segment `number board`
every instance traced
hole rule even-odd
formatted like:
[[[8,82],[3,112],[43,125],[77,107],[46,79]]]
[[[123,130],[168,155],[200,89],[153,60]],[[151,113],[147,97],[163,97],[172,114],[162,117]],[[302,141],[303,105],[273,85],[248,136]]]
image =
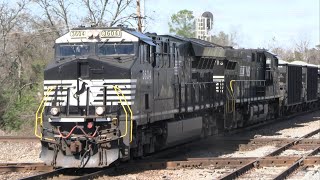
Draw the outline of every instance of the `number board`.
[[[85,38],[86,36],[86,31],[80,30],[74,30],[70,31],[70,37],[73,38]]]
[[[111,30],[102,30],[100,33],[101,38],[120,38],[122,35],[121,30],[113,29],[109,29]]]

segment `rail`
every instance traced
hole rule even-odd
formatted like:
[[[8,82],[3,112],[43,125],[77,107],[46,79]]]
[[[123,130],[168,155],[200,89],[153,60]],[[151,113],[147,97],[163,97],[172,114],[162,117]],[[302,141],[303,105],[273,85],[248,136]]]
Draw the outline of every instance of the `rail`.
[[[237,178],[254,168],[258,166],[259,166],[260,161],[261,161],[266,158],[273,157],[294,146],[300,143],[302,140],[312,136],[320,132],[320,128],[316,130],[311,132],[305,135],[298,139],[296,139],[290,142],[285,144],[272,152],[263,157],[260,157],[240,167],[236,170],[220,178],[222,180],[236,179]],[[301,162],[309,156],[319,151],[320,147],[318,147],[306,156],[305,157],[296,159],[294,164],[292,168],[291,166],[286,170],[284,171],[274,179],[279,179],[281,176],[281,180],[282,179],[286,177],[291,173],[292,173],[294,169],[298,167],[297,165],[301,164]],[[318,160],[320,159],[319,157]],[[317,162],[319,161],[314,161]]]
[[[210,167],[210,169],[215,168],[227,168],[225,167],[240,168],[244,165],[251,165],[256,159],[256,157],[229,157],[227,158],[189,158],[182,160],[166,160],[160,159],[152,161],[148,161],[138,160],[135,162],[120,165],[115,167],[111,167],[96,169],[92,169],[92,172],[82,173],[73,169],[60,169],[50,172],[25,178],[23,178],[24,180],[31,179],[41,179],[57,177],[62,178],[66,178],[74,180],[94,179],[105,176],[104,178],[106,179],[122,174],[121,172],[125,171],[126,174],[128,174],[139,171],[152,170],[167,169],[174,170],[184,168],[201,168]],[[309,157],[303,158],[303,163],[299,157],[292,157],[284,156],[282,157],[267,157],[260,159],[258,163],[259,167],[287,167],[296,162],[300,162],[307,166],[318,165],[320,164],[320,157]],[[86,171],[89,169],[81,169],[80,170]],[[282,173],[279,176],[283,178]],[[256,167],[252,164],[252,168]],[[278,179],[277,177],[273,179]]]
[[[39,139],[38,137],[32,136],[0,136],[0,142],[23,142],[38,141]]]
[[[44,172],[53,170],[53,168],[52,166],[48,166],[43,163],[0,163],[0,172],[16,172],[27,171],[40,172]]]
[[[229,114],[235,111],[236,100],[240,100],[240,102],[245,99],[248,101],[261,99],[265,99],[266,95],[266,80],[230,80],[229,84],[226,88],[230,97],[227,98],[226,106],[226,110]],[[265,89],[260,90],[257,88],[261,86]],[[236,86],[240,88],[238,90]]]
[[[265,138],[251,139],[253,146],[255,147],[259,144],[267,145],[275,142],[280,146],[279,150],[273,152],[277,153],[271,153],[266,156],[260,158],[254,157],[247,157],[241,158],[237,157],[231,158],[187,158],[180,160],[169,160],[159,159],[160,157],[156,157],[152,156],[151,161],[145,161],[149,159],[138,160],[131,163],[121,164],[116,167],[96,169],[92,172],[87,173],[84,175],[79,176],[79,170],[69,179],[91,179],[112,174],[113,177],[125,170],[126,174],[130,174],[131,170],[133,172],[151,169],[176,169],[180,168],[205,167],[229,168],[230,167],[244,170],[244,172],[238,172],[236,177],[251,169],[259,167],[275,167],[273,166],[290,167],[276,176],[282,179],[287,176],[299,167],[303,167],[315,165],[320,165],[320,157],[318,156],[310,157],[320,150],[319,144],[320,142],[318,139],[305,139],[320,133],[320,128],[297,139],[279,138]],[[278,156],[278,154],[289,148],[291,148],[298,145],[312,145],[312,147],[316,147],[312,152],[303,157],[297,156]],[[226,142],[238,144],[248,140],[247,138],[235,136],[237,137],[217,137],[216,143],[221,143],[223,147],[226,143]],[[179,149],[190,149],[185,147],[194,147],[204,143],[202,142],[196,141],[197,144],[187,144],[180,148],[174,148],[172,152],[178,152]],[[171,150],[161,157],[163,158],[170,159],[167,154],[172,154]],[[63,174],[66,169],[61,169],[58,174]],[[218,178],[223,178],[225,174],[221,174]],[[38,175],[28,179],[32,179],[40,177]],[[41,175],[42,179],[48,175],[48,174]],[[248,169],[241,167],[248,165]],[[250,145],[250,143],[245,142],[245,145]],[[53,175],[53,171],[49,174]],[[63,175],[60,177],[65,178]],[[286,117],[284,120],[288,120]],[[77,175],[80,177],[75,177]],[[274,179],[278,178],[273,177]]]

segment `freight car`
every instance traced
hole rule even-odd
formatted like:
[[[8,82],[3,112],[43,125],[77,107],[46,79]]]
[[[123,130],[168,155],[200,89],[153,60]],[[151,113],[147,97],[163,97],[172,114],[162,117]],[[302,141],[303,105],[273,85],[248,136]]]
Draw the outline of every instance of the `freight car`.
[[[278,117],[280,110],[280,96],[278,60],[276,56],[263,49],[235,49],[192,38],[183,38],[169,35],[143,34],[132,29],[120,27],[116,28],[82,28],[74,28],[68,33],[57,39],[55,43],[55,57],[51,64],[44,71],[44,97],[36,113],[35,133],[41,140],[42,147],[41,158],[45,163],[60,167],[100,167],[107,166],[116,161],[125,160],[134,157],[139,157],[196,138],[208,136],[224,130],[240,127]]]
[[[281,110],[281,115],[287,115],[298,112],[306,111],[310,109],[314,109],[318,107],[318,68],[316,65],[310,64],[300,61],[294,61],[290,63],[283,61],[279,65],[280,74],[279,78],[281,99],[280,98]]]

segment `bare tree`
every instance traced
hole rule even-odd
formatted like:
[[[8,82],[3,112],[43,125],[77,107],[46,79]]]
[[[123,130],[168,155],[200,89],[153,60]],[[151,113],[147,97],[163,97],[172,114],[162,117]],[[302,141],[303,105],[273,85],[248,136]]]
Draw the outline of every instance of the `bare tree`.
[[[35,0],[35,3],[42,9],[44,18],[46,19],[40,18],[43,16],[41,15],[37,18],[43,20],[39,22],[48,21],[47,25],[52,28],[55,32],[57,36],[61,36],[62,30],[60,29],[69,29],[70,27],[70,9],[72,4],[73,6],[73,1],[71,0]],[[39,21],[34,21],[35,24]],[[41,22],[40,24],[37,25],[41,25]]]
[[[314,48],[312,48],[308,50],[308,62],[314,64],[320,65],[320,50],[317,46]]]
[[[8,75],[12,65],[16,60],[17,58],[17,50],[14,43],[12,43],[12,39],[14,38],[14,33],[15,31],[19,31],[19,25],[21,25],[23,21],[22,17],[27,4],[27,1],[23,0],[19,2],[18,2],[16,6],[14,7],[10,7],[8,3],[1,3],[0,6],[0,54],[1,56],[0,67],[3,73],[0,75],[1,82],[9,77]]]
[[[295,58],[298,60],[304,61],[308,63],[309,63],[309,48],[310,44],[309,40],[301,40],[298,42],[296,42],[295,49]]]
[[[1,59],[0,64],[0,82],[2,85],[0,88],[1,93],[0,98],[0,116],[1,124],[3,124],[3,119],[2,115],[9,111],[8,108],[13,107],[15,102],[19,101],[21,95],[20,87],[24,86],[28,78],[26,77],[28,74],[23,72],[25,68],[29,70],[31,60],[26,57],[28,46],[32,42],[32,38],[24,35],[26,30],[28,30],[28,25],[30,14],[27,13],[26,8],[29,2],[28,0],[21,0],[13,4],[6,2],[0,2],[0,55]]]
[[[230,34],[226,34],[225,32],[221,31],[220,30],[219,34],[215,35],[212,36],[211,39],[212,42],[218,44],[218,45],[227,46],[237,46],[238,44],[236,43],[237,37],[237,33],[235,31]]]
[[[86,9],[87,13],[87,14],[84,19],[89,23],[102,26],[113,26],[120,22],[125,23],[130,23],[130,20],[134,18],[135,14],[131,10],[134,6],[133,0],[82,0],[82,2]]]
[[[295,60],[294,53],[291,49],[287,49],[280,47],[275,47],[268,50],[270,50],[270,51],[278,56],[279,56],[280,59],[285,61],[290,62]]]
[[[268,46],[268,50],[275,54],[279,57],[279,59],[289,62],[290,62],[295,60],[294,53],[292,49],[287,49],[281,46],[280,42],[275,38],[277,37],[273,37],[272,40],[269,41]]]
[[[9,3],[4,3],[0,4],[0,35],[2,47],[1,46],[2,55],[6,55],[8,51],[7,46],[8,38],[14,29],[15,28],[17,27],[21,20],[21,18],[20,18],[22,14],[25,9],[26,5],[26,1],[22,1],[18,3],[17,2],[17,7],[13,8],[10,8],[8,4]]]

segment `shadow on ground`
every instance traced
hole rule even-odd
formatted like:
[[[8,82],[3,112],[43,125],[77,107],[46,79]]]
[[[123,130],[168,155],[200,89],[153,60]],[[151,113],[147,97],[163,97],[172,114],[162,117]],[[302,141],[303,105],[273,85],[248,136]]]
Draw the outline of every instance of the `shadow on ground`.
[[[176,149],[173,149],[172,153],[166,154],[162,156],[157,156],[152,160],[165,160],[169,161],[172,160],[187,160],[187,158],[219,157],[230,154],[239,151],[239,146],[249,143],[251,139],[255,138],[257,136],[269,136],[282,135],[280,132],[285,129],[301,127],[306,126],[302,124],[316,120],[320,120],[320,111],[316,111],[308,114],[302,115],[278,122],[272,123],[256,129],[231,135],[223,136],[212,136],[205,139],[198,140],[181,146]],[[138,173],[148,169],[159,169],[155,167],[150,167],[140,168],[136,167],[119,171],[112,175],[116,176],[126,174]],[[300,137],[305,134],[297,134],[296,137]],[[319,126],[320,129],[320,123]]]

